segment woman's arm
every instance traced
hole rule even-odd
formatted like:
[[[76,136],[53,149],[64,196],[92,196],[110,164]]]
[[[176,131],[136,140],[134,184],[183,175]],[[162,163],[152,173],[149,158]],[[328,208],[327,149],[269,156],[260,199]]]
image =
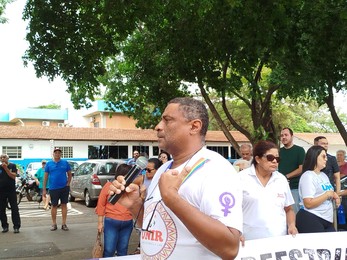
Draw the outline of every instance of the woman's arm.
[[[324,202],[327,200],[331,200],[337,197],[338,197],[336,193],[334,191],[331,190],[327,191],[321,195],[317,197],[313,198],[303,198],[304,206],[309,209],[318,207],[319,206]],[[334,195],[335,193],[336,195],[336,196]]]

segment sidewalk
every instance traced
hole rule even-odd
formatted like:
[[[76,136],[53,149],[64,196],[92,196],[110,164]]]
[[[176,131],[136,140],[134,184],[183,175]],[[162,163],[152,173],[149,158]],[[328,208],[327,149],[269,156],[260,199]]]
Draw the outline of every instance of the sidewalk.
[[[96,232],[95,228],[90,226],[90,223],[84,223],[80,224],[68,224],[70,231],[62,231],[59,226],[57,231],[50,231],[48,226],[25,227],[21,228],[19,234],[14,234],[11,227],[8,233],[0,233],[0,259],[53,259],[91,259],[91,253],[96,237]],[[138,243],[138,235],[133,231],[129,245],[129,253],[133,252],[136,248]]]

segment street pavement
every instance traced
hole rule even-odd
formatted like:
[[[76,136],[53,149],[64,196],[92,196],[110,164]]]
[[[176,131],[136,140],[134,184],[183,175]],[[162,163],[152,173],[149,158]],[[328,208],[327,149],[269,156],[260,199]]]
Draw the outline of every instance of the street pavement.
[[[51,221],[50,210],[46,211],[36,202],[23,201],[19,204],[22,226],[19,234],[14,234],[10,215],[10,210],[7,210],[10,225],[10,229],[8,233],[0,233],[0,259],[31,259],[88,259],[92,258],[91,253],[96,237],[97,217],[93,208],[87,208],[82,201],[72,202],[68,211],[67,224],[70,230],[66,231],[61,230],[61,211],[59,208],[57,218],[58,230],[54,231],[50,231]],[[129,245],[129,253],[134,252],[138,244],[139,237],[134,230]]]

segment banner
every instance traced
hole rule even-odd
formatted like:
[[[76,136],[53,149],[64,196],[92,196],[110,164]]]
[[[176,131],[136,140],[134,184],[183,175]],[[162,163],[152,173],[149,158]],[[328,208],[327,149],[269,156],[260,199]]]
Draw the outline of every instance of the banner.
[[[297,234],[294,238],[290,235],[263,239],[251,240],[245,242],[245,247],[240,247],[239,253],[236,259],[239,260],[264,260],[268,259],[281,260],[347,260],[347,232],[327,232],[323,233],[319,233]]]
[[[246,241],[243,248],[240,244],[240,249],[236,260],[266,260],[270,259],[277,260],[347,260],[347,231],[343,232],[335,232],[317,233],[299,234],[294,237],[290,235],[284,236],[253,240]],[[141,259],[140,255],[133,255],[129,256],[113,258],[118,260],[122,258],[125,260],[130,260]]]

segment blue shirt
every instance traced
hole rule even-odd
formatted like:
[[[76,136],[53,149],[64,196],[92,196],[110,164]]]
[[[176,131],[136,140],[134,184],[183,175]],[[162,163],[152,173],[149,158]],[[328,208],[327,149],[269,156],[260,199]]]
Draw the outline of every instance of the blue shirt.
[[[48,173],[49,185],[50,185],[49,189],[51,190],[63,188],[67,185],[67,180],[68,180],[67,176],[67,172],[71,171],[71,168],[67,161],[63,160],[57,161],[59,162],[51,161],[47,162],[45,169],[46,170],[44,171]]]

